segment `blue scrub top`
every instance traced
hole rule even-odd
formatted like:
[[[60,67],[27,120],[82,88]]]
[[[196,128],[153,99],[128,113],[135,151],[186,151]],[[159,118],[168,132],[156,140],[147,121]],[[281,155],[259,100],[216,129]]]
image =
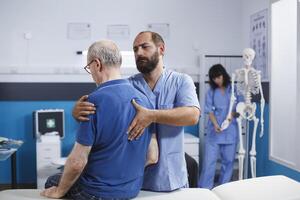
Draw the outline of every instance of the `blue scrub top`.
[[[150,166],[145,169],[143,189],[155,191],[170,191],[175,190],[184,186],[188,183],[186,164],[184,154],[184,127],[180,126],[173,126],[160,124],[156,124],[156,130],[158,141],[160,154],[158,164]],[[133,84],[135,88],[139,90],[146,95],[154,109],[169,109],[186,106],[193,106],[200,109],[199,101],[198,100],[194,83],[190,76],[170,70],[165,69],[157,82],[153,91],[151,89],[146,82],[142,74],[135,75],[129,78],[129,81]]]
[[[220,127],[222,123],[226,118],[229,110],[229,109],[231,94],[231,86],[229,86],[225,88],[225,90],[224,95],[221,91],[221,89],[217,88],[214,90],[211,88],[207,91],[205,103],[205,108],[204,110],[206,114],[212,113],[214,114],[219,125]],[[226,129],[220,133],[216,133],[213,124],[210,119],[208,120],[207,131],[207,140],[218,144],[232,144],[237,142],[238,136],[238,128],[236,119],[234,118],[227,129]],[[240,97],[236,95],[236,89],[235,91],[235,96],[237,97],[237,101],[234,103],[233,110],[231,111],[235,111],[236,107],[236,103],[240,101]]]

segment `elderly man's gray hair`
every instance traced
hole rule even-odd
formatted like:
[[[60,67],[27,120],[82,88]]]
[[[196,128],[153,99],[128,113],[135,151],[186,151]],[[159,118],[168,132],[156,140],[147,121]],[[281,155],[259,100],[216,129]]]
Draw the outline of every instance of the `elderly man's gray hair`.
[[[94,59],[99,59],[103,65],[110,66],[120,66],[122,62],[122,57],[118,47],[117,46],[113,41],[107,40],[102,40],[94,43],[89,47],[87,58],[88,56],[88,61],[92,61]]]

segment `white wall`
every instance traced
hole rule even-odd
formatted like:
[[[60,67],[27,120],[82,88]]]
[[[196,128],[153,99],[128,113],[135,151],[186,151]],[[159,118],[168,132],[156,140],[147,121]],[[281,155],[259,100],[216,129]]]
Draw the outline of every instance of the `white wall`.
[[[298,29],[297,32],[297,50],[298,54],[297,59],[297,66],[298,79],[297,77],[298,82],[297,93],[298,93],[297,100],[298,104],[297,105],[297,124],[300,124],[300,90],[300,0],[298,0],[297,17]],[[300,152],[300,147],[298,144],[296,148],[296,152]],[[297,134],[297,136],[296,141],[300,141],[300,134]],[[300,172],[300,159],[298,159],[298,163],[297,164]]]
[[[86,1],[82,0],[0,0],[0,22],[1,26],[0,37],[0,73],[8,69],[8,73],[33,68],[42,72],[49,73],[53,72],[60,73],[59,68],[72,67],[74,71],[67,71],[67,73],[78,73],[82,66],[83,61],[82,56],[75,55],[76,51],[85,49],[94,41],[106,37],[106,27],[110,24],[129,24],[131,33],[129,40],[120,40],[116,41],[122,50],[131,50],[134,37],[139,32],[146,29],[148,23],[170,23],[170,38],[166,40],[167,53],[165,59],[166,66],[172,68],[186,68],[193,69],[198,67],[197,54],[238,54],[241,50],[242,32],[241,27],[242,1],[238,0],[191,0],[187,1],[181,0],[154,0],[150,1],[132,0],[121,1],[113,0],[108,1],[90,0]],[[68,22],[84,22],[91,23],[92,31],[91,40],[67,40],[67,26]],[[33,37],[30,41],[24,39],[24,32],[31,32]]]
[[[297,51],[297,42],[299,21],[297,21],[297,8],[298,0],[281,0],[272,4],[272,44],[271,53],[272,57],[271,62],[272,66],[271,81],[272,86],[270,92],[272,100],[270,104],[271,113],[270,120],[270,158],[282,164],[295,169],[300,170],[300,161],[297,148],[299,131],[298,130],[298,121],[297,121],[299,114],[297,109],[300,105],[300,100],[298,99],[299,87],[299,75],[298,77],[299,69],[297,63],[299,53]],[[286,96],[289,98],[287,102]]]

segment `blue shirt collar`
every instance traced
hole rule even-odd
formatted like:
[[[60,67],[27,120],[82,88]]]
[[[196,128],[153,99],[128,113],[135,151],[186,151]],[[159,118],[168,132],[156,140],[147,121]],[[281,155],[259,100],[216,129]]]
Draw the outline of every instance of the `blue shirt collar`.
[[[126,79],[114,79],[116,80],[111,80],[103,83],[99,85],[96,89],[97,90],[107,86],[115,85],[120,84],[130,84],[128,80]]]

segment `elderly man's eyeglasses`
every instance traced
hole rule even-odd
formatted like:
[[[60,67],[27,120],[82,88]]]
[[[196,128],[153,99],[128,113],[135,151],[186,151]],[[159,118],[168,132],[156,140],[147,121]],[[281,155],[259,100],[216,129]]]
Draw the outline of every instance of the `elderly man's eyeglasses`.
[[[87,73],[91,74],[90,68],[89,64],[90,65],[96,60],[92,60],[91,62],[87,64],[84,68]]]

